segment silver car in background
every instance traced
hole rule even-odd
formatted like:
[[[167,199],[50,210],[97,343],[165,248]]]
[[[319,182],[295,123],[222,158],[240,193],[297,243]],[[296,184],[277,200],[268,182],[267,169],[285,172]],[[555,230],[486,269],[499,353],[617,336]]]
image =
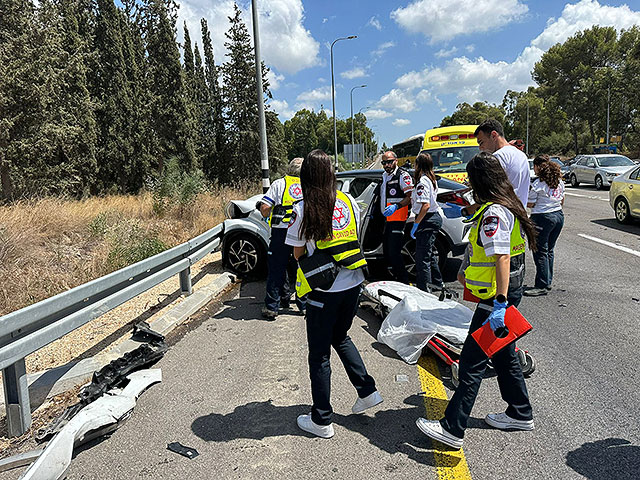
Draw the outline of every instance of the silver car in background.
[[[263,196],[256,195],[246,200],[236,200],[229,202],[225,208],[224,234],[222,242],[223,264],[236,273],[245,276],[262,276],[266,271],[266,258],[270,234],[270,228],[263,220],[255,205]],[[337,173],[338,188],[354,197],[360,206],[361,216],[362,247],[367,260],[383,260],[382,240],[385,221],[379,205],[378,191],[382,176],[382,170],[354,170]],[[468,232],[471,224],[462,223],[463,217],[449,218],[446,214],[453,217],[456,210],[473,202],[470,188],[446,178],[438,177],[438,201],[445,212],[443,216],[443,225],[436,238],[435,244],[442,270],[449,252],[455,257],[463,253],[468,243]],[[415,241],[410,236],[412,217],[407,222],[403,252],[409,274],[413,276],[415,269]]]
[[[582,183],[594,184],[598,190],[611,186],[613,179],[626,172],[636,164],[625,156],[616,154],[593,154],[591,155],[581,155],[576,162],[570,165],[569,178],[572,187],[577,187]]]

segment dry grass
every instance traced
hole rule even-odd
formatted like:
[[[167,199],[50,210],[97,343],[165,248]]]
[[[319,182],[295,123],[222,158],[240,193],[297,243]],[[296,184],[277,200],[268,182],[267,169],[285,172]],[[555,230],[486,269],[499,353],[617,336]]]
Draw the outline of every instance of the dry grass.
[[[155,238],[166,247],[171,247],[186,241],[211,228],[224,219],[223,207],[231,199],[242,199],[259,192],[257,186],[242,185],[238,187],[218,188],[198,196],[196,202],[190,207],[169,209],[161,218],[154,213],[152,194],[146,193],[136,196],[117,196],[99,197],[78,201],[54,198],[20,202],[0,208],[0,315],[6,314],[107,274],[115,268],[108,260],[116,242],[124,242],[132,226],[143,234]],[[100,235],[91,227],[102,214],[110,234]]]

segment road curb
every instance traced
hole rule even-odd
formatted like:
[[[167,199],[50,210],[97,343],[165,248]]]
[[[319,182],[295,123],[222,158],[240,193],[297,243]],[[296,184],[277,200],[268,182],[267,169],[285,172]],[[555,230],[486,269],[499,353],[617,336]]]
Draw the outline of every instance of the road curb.
[[[32,409],[36,408],[44,403],[48,399],[89,381],[95,372],[113,360],[138,347],[141,343],[128,338],[119,344],[106,349],[93,357],[47,370],[27,375]],[[201,288],[188,297],[182,302],[154,321],[149,325],[152,329],[166,336],[219,294],[235,280],[235,276],[225,271],[206,286]],[[0,407],[4,407],[4,393],[0,390]]]

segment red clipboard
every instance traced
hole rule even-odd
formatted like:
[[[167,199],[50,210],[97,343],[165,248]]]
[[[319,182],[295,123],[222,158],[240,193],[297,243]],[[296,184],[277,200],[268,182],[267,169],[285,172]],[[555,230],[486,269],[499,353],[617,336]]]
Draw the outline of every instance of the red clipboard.
[[[523,336],[532,330],[532,326],[517,309],[514,305],[507,308],[505,315],[505,324],[509,331],[508,335],[502,339],[496,337],[488,322],[472,333],[472,336],[487,356],[490,358],[500,350]]]

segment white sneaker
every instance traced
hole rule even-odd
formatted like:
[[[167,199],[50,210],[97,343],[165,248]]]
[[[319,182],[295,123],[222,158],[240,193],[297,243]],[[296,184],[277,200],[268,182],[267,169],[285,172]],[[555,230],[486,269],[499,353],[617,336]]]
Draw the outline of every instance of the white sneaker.
[[[429,420],[420,417],[416,420],[416,424],[423,433],[429,437],[455,449],[460,449],[463,444],[463,439],[455,436],[450,433],[443,428],[439,421],[435,420]]]
[[[503,430],[507,430],[512,429],[529,431],[534,430],[534,420],[519,420],[511,418],[505,413],[497,413],[495,414],[488,414],[485,418],[485,422],[491,426]]]
[[[297,424],[299,428],[305,431],[315,435],[322,438],[330,438],[334,436],[334,430],[332,424],[326,425],[321,425],[315,424],[311,418],[311,413],[306,415],[301,415],[297,417]]]
[[[352,408],[352,413],[357,414],[361,413],[370,408],[383,402],[383,399],[377,390],[366,397],[357,399]]]

